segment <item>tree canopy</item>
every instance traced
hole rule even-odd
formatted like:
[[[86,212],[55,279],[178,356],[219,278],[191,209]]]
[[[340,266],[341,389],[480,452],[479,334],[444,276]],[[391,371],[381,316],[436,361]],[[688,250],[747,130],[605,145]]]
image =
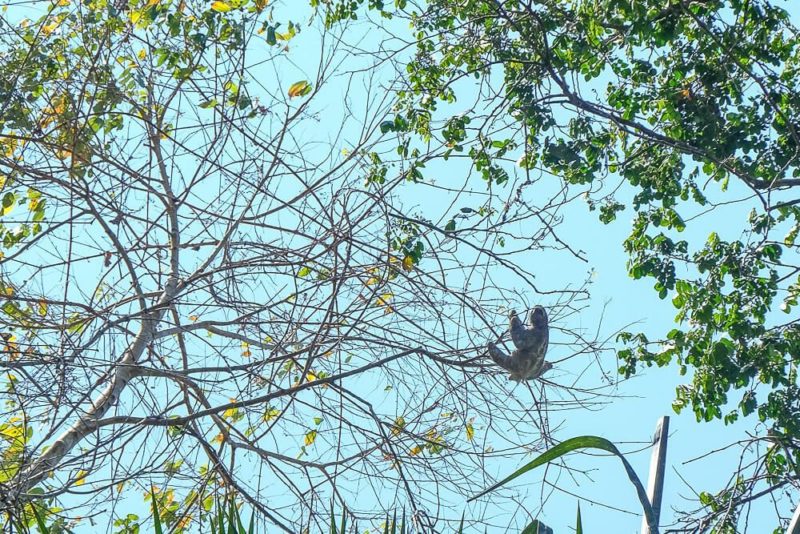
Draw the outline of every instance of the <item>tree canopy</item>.
[[[800,401],[796,365],[800,357],[798,236],[800,39],[790,12],[767,0],[540,0],[319,1],[302,6],[261,0],[199,2],[183,0],[61,1],[8,6],[0,24],[0,174],[2,178],[0,317],[5,408],[0,417],[0,505],[10,528],[30,528],[43,517],[51,528],[78,528],[88,520],[133,533],[152,508],[173,531],[195,530],[227,494],[253,509],[268,530],[317,531],[329,524],[332,504],[351,513],[353,528],[381,528],[387,513],[405,508],[418,531],[430,532],[460,519],[446,510],[495,480],[497,466],[565,438],[549,428],[554,412],[591,406],[613,390],[607,370],[627,378],[651,366],[670,367],[683,377],[672,407],[695,412],[698,421],[753,421],[753,434],[743,445],[756,459],[699,496],[702,507],[678,517],[685,531],[736,532],[747,503],[784,492],[795,502],[800,458]],[[676,318],[655,334],[629,327],[621,333],[582,325],[579,318],[591,304],[591,261],[566,234],[585,209],[600,219],[579,233],[589,236],[632,216],[629,236],[622,242],[631,278],[647,280]],[[502,339],[507,311],[544,304],[550,315],[552,375],[514,387],[486,356],[486,342]],[[792,511],[783,501],[770,528],[784,528]],[[469,520],[482,528],[499,526],[478,512]]]
[[[760,433],[749,445],[768,439],[758,466],[717,495],[701,495],[707,510],[688,522],[701,530],[735,531],[738,507],[760,491],[770,493],[796,483],[800,411],[796,366],[800,352],[800,329],[796,311],[800,282],[796,241],[800,225],[798,141],[800,39],[791,14],[776,2],[753,0],[684,0],[631,2],[622,0],[461,1],[435,0],[419,5],[398,1],[385,15],[408,18],[417,50],[407,66],[408,82],[399,92],[402,108],[394,124],[426,141],[436,139],[471,160],[475,172],[490,186],[503,186],[509,180],[508,155],[523,153],[516,163],[530,178],[516,187],[521,205],[537,181],[558,179],[573,195],[579,192],[604,225],[612,223],[623,211],[634,214],[630,235],[624,242],[630,277],[650,279],[660,298],[670,300],[676,311],[675,322],[655,340],[636,330],[621,333],[620,372],[627,377],[650,365],[673,366],[688,379],[676,391],[674,410],[692,409],[700,422],[721,419],[728,423],[752,414]],[[465,97],[476,102],[474,110],[459,109],[457,102]],[[330,21],[359,14],[355,11],[339,10]],[[767,488],[754,489],[761,480],[768,480]]]

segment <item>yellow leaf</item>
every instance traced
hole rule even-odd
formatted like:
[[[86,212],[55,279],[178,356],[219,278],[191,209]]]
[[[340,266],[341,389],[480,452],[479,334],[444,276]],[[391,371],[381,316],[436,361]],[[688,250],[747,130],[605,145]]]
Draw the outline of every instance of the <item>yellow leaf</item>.
[[[224,435],[221,433],[214,438],[213,437],[212,443],[216,443],[221,444],[224,440]]]
[[[81,486],[85,483],[85,479],[88,474],[88,472],[83,470],[80,470],[77,475],[75,482],[76,487],[77,486]]]
[[[397,417],[393,426],[391,430],[393,436],[399,435],[405,426],[406,423],[404,417],[400,416]]]
[[[47,306],[47,302],[43,299],[39,301],[38,306],[38,312],[40,316],[46,316],[47,314],[48,307]]]
[[[125,481],[121,482],[120,481],[117,485],[116,483],[116,489],[117,493],[121,493],[124,488],[125,484]]]
[[[195,322],[200,318],[196,315],[190,315],[189,318],[190,321]]]
[[[288,95],[292,98],[296,97],[303,96],[308,93],[311,89],[311,85],[306,81],[300,81],[291,85],[288,91]]]
[[[211,3],[211,9],[218,12],[227,12],[232,10],[233,8],[228,4],[219,0],[215,0],[215,1]]]
[[[137,56],[140,60],[144,60],[146,58],[147,54],[145,50],[143,49],[138,52]]]
[[[380,307],[381,306],[389,306],[389,301],[394,297],[393,293],[389,292],[387,292],[378,297],[375,302],[375,305]]]
[[[412,257],[410,256],[405,256],[402,263],[403,267],[404,270],[408,272],[412,271],[414,267],[414,262]]]
[[[6,296],[11,297],[14,295],[14,290],[12,287],[8,286],[5,287],[5,292]]]
[[[281,412],[275,408],[271,407],[268,407],[263,417],[264,421],[268,422],[275,419],[279,416]]]
[[[306,433],[305,437],[304,442],[306,446],[309,446],[313,444],[315,440],[317,435],[317,431],[316,430],[312,430],[307,433]]]
[[[373,278],[368,279],[366,283],[367,286],[378,284],[380,281],[380,279],[376,277],[371,277]]]
[[[45,25],[41,28],[43,34],[46,36],[50,35],[56,29],[60,26],[61,22],[61,21],[57,19]]]
[[[256,9],[259,13],[268,5],[269,1],[270,0],[255,0],[255,5]]]
[[[419,446],[414,446],[410,451],[410,455],[415,456],[421,453],[423,449]]]
[[[312,371],[311,371],[306,374],[306,381],[308,382],[312,382],[317,380],[318,378],[314,372]]]
[[[466,427],[466,436],[468,441],[472,441],[474,437],[474,429],[472,424],[467,422]]]

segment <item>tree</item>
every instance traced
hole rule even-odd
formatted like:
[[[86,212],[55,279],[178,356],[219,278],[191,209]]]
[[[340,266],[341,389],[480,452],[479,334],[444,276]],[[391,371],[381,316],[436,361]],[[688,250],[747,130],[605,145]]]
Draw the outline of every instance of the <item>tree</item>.
[[[442,157],[467,158],[489,189],[508,186],[510,160],[514,160],[529,178],[513,185],[517,193],[510,205],[489,204],[490,219],[499,223],[509,211],[524,210],[542,184],[558,180],[567,199],[581,195],[603,223],[610,224],[622,211],[634,214],[631,232],[623,245],[629,256],[629,275],[636,279],[651,279],[661,299],[670,298],[676,312],[675,323],[654,339],[634,330],[621,334],[620,372],[627,377],[649,366],[671,366],[687,379],[677,390],[674,409],[692,409],[700,422],[722,419],[726,424],[745,416],[753,420],[755,434],[744,446],[757,456],[750,466],[736,470],[727,487],[702,492],[700,510],[683,518],[686,530],[734,532],[741,512],[754,499],[797,489],[800,438],[797,369],[800,352],[800,327],[796,313],[800,288],[797,236],[800,229],[800,167],[798,31],[789,12],[767,0],[538,0],[432,0],[423,4],[401,1],[376,7],[411,23],[415,48],[394,128],[423,141],[448,147]],[[330,22],[360,15],[343,2],[330,12]],[[784,503],[774,526],[785,525],[792,510]]]
[[[315,531],[328,521],[332,500],[363,524],[382,521],[386,510],[406,508],[419,530],[448,519],[439,507],[448,499],[460,502],[477,488],[461,476],[467,465],[483,468],[498,458],[524,454],[549,440],[547,394],[541,381],[519,387],[535,397],[508,396],[505,376],[485,357],[486,342],[502,336],[507,309],[543,302],[565,348],[558,358],[603,351],[603,340],[563,324],[586,304],[586,288],[534,281],[521,265],[532,248],[549,257],[574,256],[554,233],[565,198],[556,194],[528,214],[497,209],[500,197],[509,208],[520,202],[514,190],[464,190],[421,180],[425,161],[449,154],[465,124],[451,121],[446,143],[426,156],[413,146],[397,151],[395,139],[408,127],[402,115],[388,121],[395,94],[380,87],[381,65],[354,57],[342,43],[359,31],[346,25],[305,28],[292,21],[308,16],[264,0],[111,2],[39,2],[0,21],[2,224],[2,327],[4,376],[0,497],[7,530],[46,521],[54,531],[88,521],[133,533],[151,509],[173,531],[188,530],[231,494],[247,503],[272,530]],[[575,383],[548,389],[565,396],[560,405],[591,402],[595,393]],[[412,199],[427,190],[424,204]],[[153,506],[138,502],[142,492]]]

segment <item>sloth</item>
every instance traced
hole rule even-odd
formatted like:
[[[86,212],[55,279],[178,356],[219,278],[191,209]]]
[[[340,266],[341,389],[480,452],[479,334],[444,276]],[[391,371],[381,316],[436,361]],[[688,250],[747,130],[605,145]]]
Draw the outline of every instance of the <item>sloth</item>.
[[[509,379],[517,381],[536,379],[552,367],[551,363],[544,360],[548,345],[549,334],[547,313],[542,306],[537,306],[530,312],[527,325],[522,323],[514,310],[509,313],[511,339],[516,348],[509,356],[505,354],[493,343],[488,344],[489,355],[496,364],[510,372]]]

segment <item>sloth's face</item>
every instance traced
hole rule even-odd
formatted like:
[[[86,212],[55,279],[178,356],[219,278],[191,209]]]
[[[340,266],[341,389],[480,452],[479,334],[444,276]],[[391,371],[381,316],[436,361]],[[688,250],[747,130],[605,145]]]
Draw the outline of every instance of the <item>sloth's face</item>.
[[[544,308],[540,306],[536,306],[531,312],[530,321],[532,325],[538,328],[542,328],[547,326],[547,316],[546,312]]]

